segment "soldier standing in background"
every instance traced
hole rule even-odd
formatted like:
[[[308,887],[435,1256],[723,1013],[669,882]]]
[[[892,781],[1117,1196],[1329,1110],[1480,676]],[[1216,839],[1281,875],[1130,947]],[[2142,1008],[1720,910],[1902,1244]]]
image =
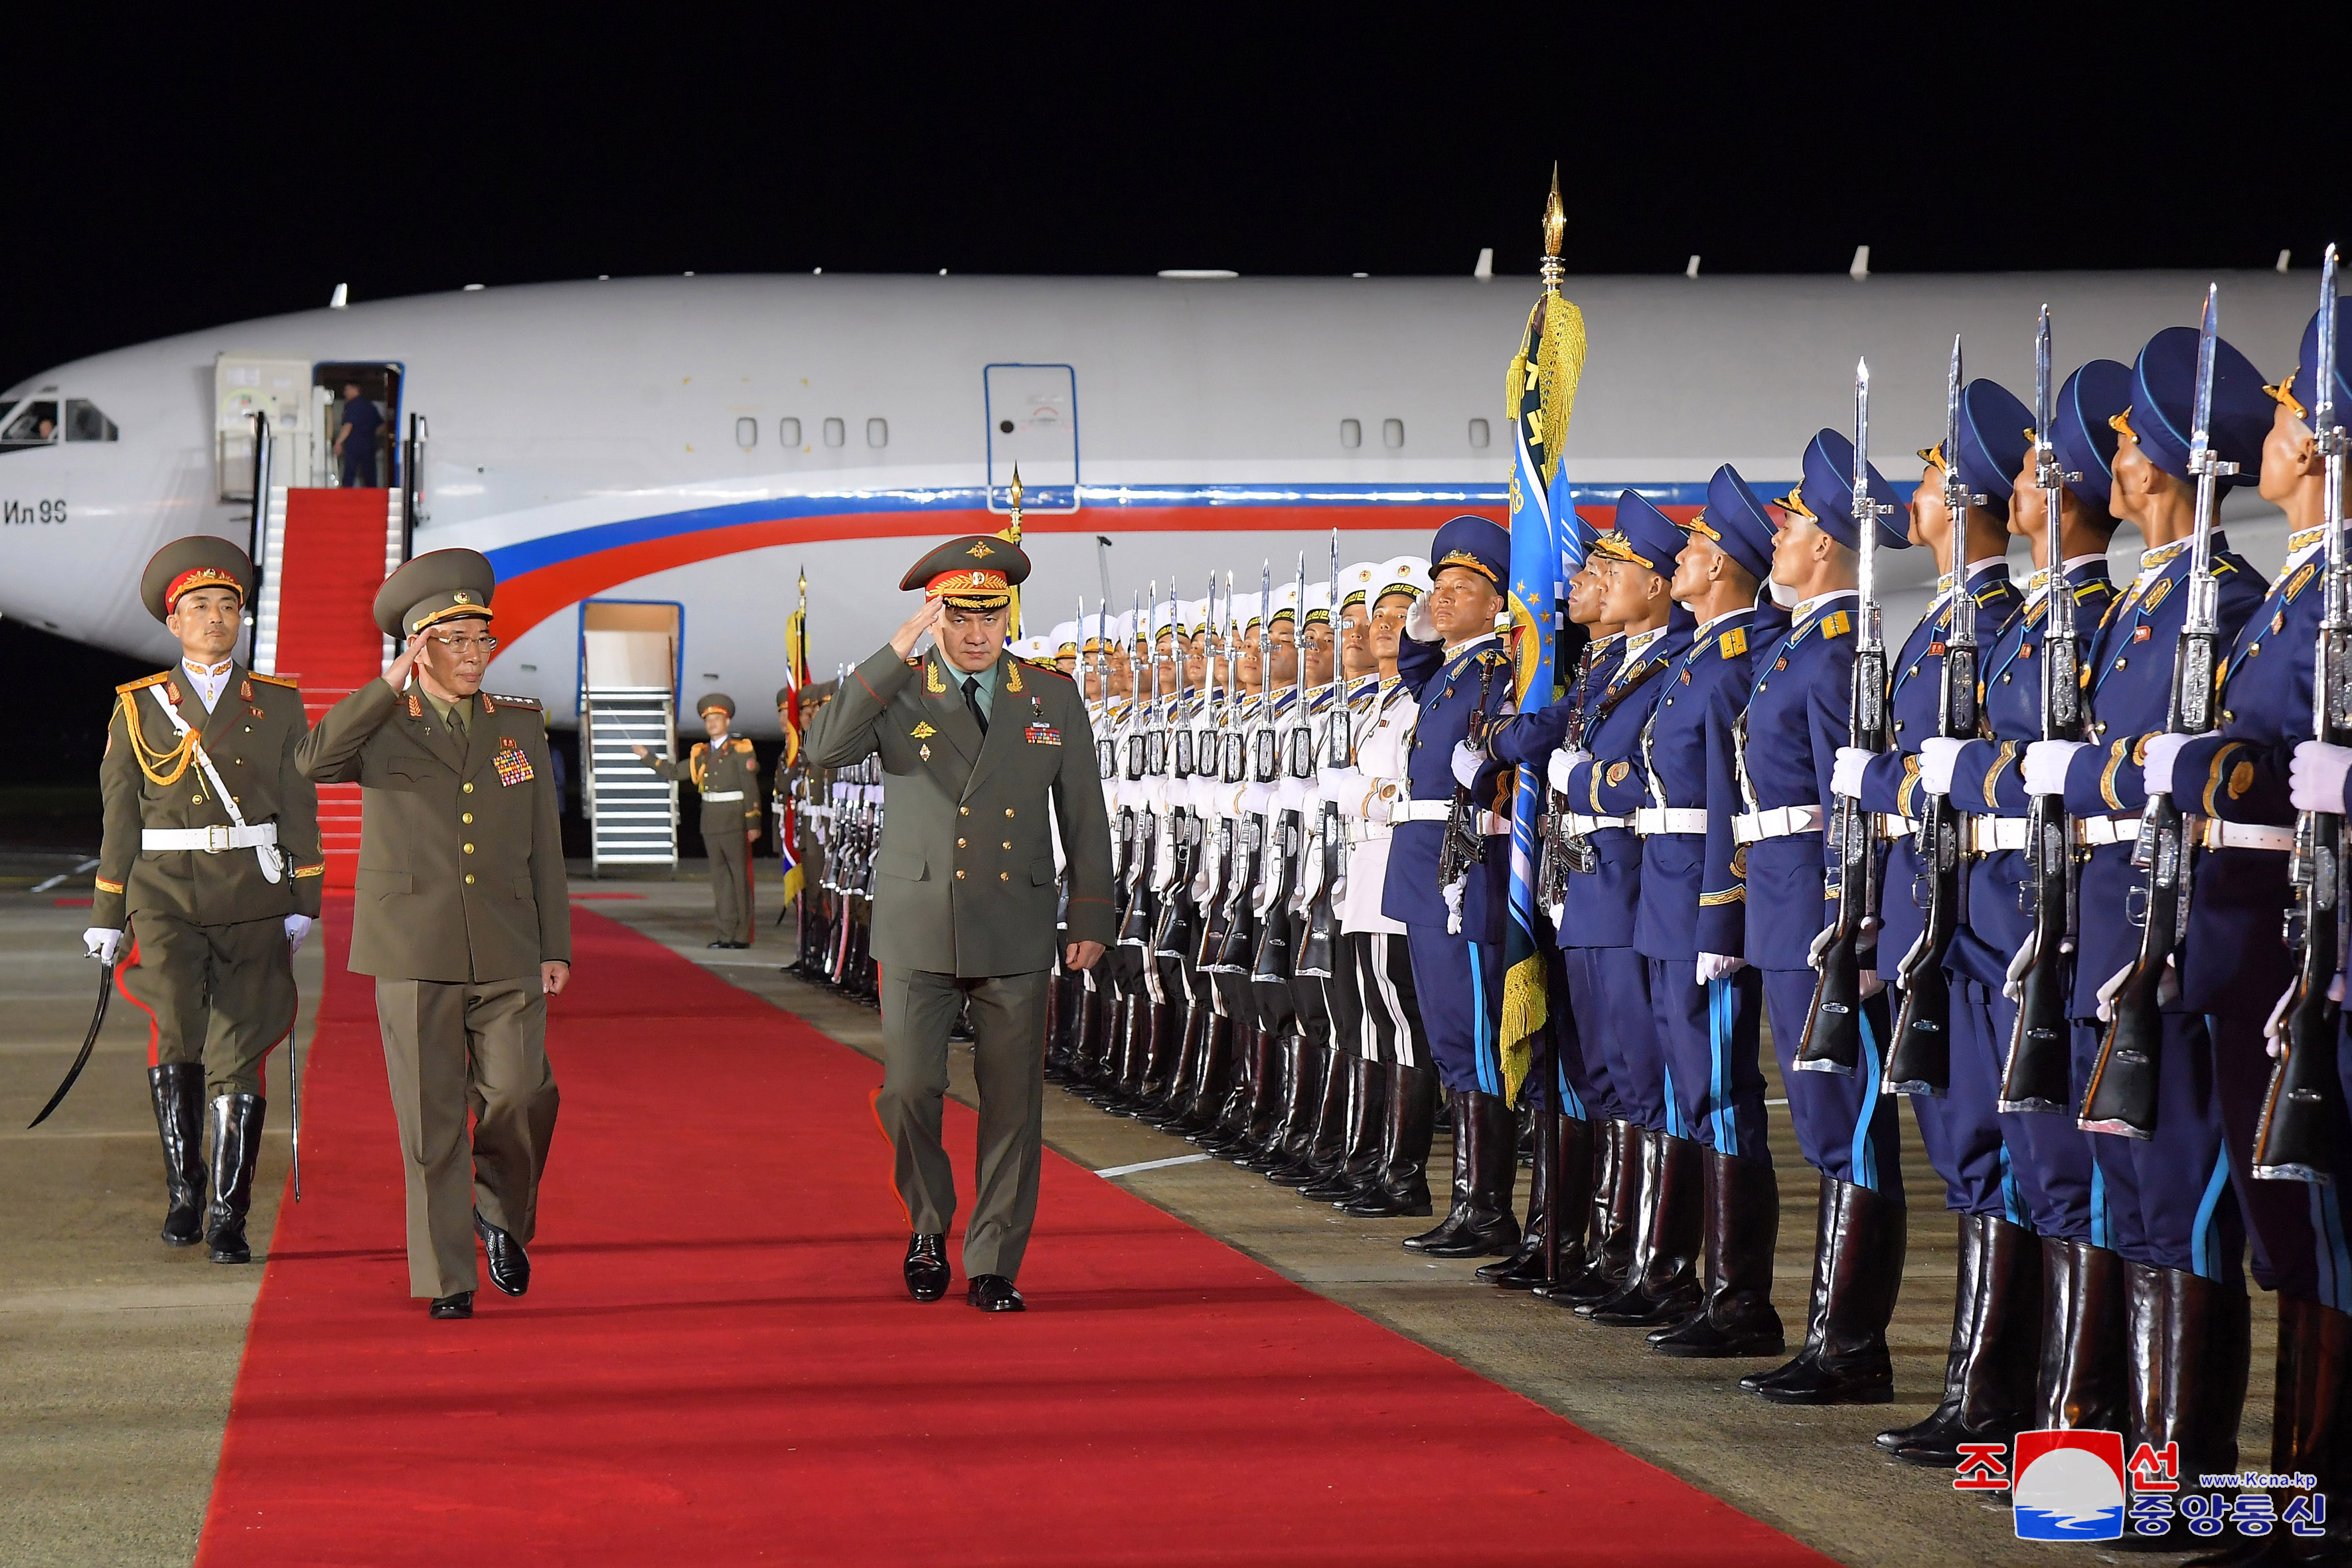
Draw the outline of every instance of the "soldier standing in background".
[[[709,863],[718,938],[707,945],[718,949],[747,949],[753,938],[753,886],[751,853],[761,834],[757,761],[751,741],[730,734],[736,704],[726,693],[711,691],[697,700],[697,712],[705,724],[709,740],[694,743],[685,760],[656,759],[646,746],[635,745],[632,750],[666,781],[689,780],[700,794],[700,826]]]

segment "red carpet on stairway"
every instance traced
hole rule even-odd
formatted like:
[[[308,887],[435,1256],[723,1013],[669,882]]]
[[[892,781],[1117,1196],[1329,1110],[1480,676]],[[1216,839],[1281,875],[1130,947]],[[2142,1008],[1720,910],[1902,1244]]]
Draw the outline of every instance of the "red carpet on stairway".
[[[879,1066],[610,920],[576,909],[577,981],[552,1006],[549,1038],[563,1096],[527,1299],[484,1290],[471,1322],[433,1322],[406,1293],[400,1167],[367,982],[342,973],[350,904],[330,905],[330,980],[305,1084],[305,1202],[282,1205],[237,1384],[198,1563],[228,1564],[1171,1564],[1822,1563],[1827,1559],[1488,1381],[1300,1287],[1049,1152],[1037,1234],[1022,1280],[1029,1313],[983,1317],[961,1303],[913,1304],[898,1279],[905,1224],[869,1105]],[[968,1182],[974,1119],[950,1103],[949,1133]]]

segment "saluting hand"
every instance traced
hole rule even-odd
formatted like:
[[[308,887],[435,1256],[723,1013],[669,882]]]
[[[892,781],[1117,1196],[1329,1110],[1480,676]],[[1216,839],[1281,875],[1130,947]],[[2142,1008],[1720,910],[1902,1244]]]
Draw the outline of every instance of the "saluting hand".
[[[934,633],[943,619],[945,611],[945,601],[927,599],[921,608],[893,635],[889,645],[901,658],[911,655],[917,643],[925,633]]]
[[[404,689],[424,640],[424,634],[420,632],[411,636],[402,652],[384,673],[383,679],[396,692]]]

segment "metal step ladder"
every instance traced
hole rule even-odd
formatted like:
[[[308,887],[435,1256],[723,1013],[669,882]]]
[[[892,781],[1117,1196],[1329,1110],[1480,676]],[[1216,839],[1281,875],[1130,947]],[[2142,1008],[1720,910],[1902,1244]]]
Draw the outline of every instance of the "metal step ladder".
[[[591,825],[593,869],[600,873],[607,866],[677,866],[677,786],[653,772],[631,749],[641,743],[661,758],[675,756],[676,709],[672,689],[666,686],[591,686],[586,689],[582,712],[582,750],[587,779],[583,795]]]

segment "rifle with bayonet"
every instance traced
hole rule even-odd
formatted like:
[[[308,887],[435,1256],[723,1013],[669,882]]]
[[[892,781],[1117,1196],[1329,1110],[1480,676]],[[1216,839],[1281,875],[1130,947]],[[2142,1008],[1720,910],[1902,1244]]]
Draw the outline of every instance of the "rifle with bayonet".
[[[2168,995],[2166,981],[2185,929],[2192,879],[2188,820],[2168,790],[2147,795],[2132,863],[2147,879],[2139,889],[2145,905],[2140,950],[2111,998],[2110,1019],[2077,1121],[2082,1129],[2145,1140],[2154,1137],[2162,1047],[2162,1007]],[[2221,460],[2209,443],[2218,321],[2218,288],[2210,284],[2201,326],[2189,468],[2198,485],[2186,611],[2177,649],[2166,722],[2167,732],[2194,736],[2210,731],[2219,643],[2218,584],[2211,568],[2211,539],[2220,479],[2236,471],[2237,465]]]
[[[1294,973],[1299,977],[1330,978],[1336,971],[1339,926],[1335,900],[1344,870],[1345,826],[1337,802],[1326,794],[1318,804],[1317,826],[1310,840],[1314,854],[1311,890],[1305,889],[1304,928],[1298,952],[1295,956]],[[1328,601],[1330,617],[1327,629],[1331,647],[1331,683],[1321,752],[1325,767],[1354,767],[1353,721],[1341,653],[1337,529],[1332,531]],[[1301,668],[1304,671],[1305,650],[1302,639]]]
[[[2020,963],[2017,1013],[1997,1108],[2006,1113],[2063,1113],[2071,1109],[2071,956],[2079,936],[2079,858],[2063,794],[2033,795],[2027,810],[2027,851],[2033,926]],[[2050,433],[2055,417],[2049,311],[2044,304],[2038,321],[2035,352],[2035,488],[2042,491],[2045,511],[2045,595],[2042,644],[2042,740],[2079,742],[2083,728],[2074,594],[2065,576],[2062,528],[2063,487],[2083,477],[2062,469]]]
[[[1926,793],[1914,841],[1921,873],[1930,884],[1922,936],[1900,965],[1896,978],[1903,994],[1885,1057],[1881,1088],[1889,1092],[1942,1097],[1949,1091],[1951,984],[1943,963],[1960,923],[1965,874],[1960,839],[1965,821],[1946,793]],[[1939,687],[1937,735],[1959,741],[1975,737],[1979,730],[1977,604],[1969,584],[1966,546],[1966,517],[1969,507],[1986,504],[1990,498],[1969,492],[1960,470],[1958,438],[1963,378],[1961,341],[1956,334],[1948,374],[1947,433],[1943,447],[1943,498],[1949,512],[1950,605]]]
[[[1290,924],[1304,846],[1303,811],[1276,804],[1267,812],[1272,838],[1265,858],[1263,898],[1259,905],[1260,931],[1251,971],[1252,980],[1285,984],[1292,977]],[[1281,773],[1293,780],[1302,780],[1313,774],[1312,737],[1306,711],[1307,697],[1305,647],[1305,567],[1303,550],[1299,554],[1293,605],[1295,679],[1290,714],[1280,732]],[[1261,675],[1271,698],[1270,663]],[[1269,627],[1273,619],[1270,605],[1265,619]],[[1271,725],[1272,702],[1266,709]]]
[[[1874,919],[1879,889],[1878,838],[1872,816],[1853,797],[1839,796],[1833,808],[1829,849],[1839,868],[1837,913],[1818,945],[1814,966],[1819,973],[1794,1064],[1800,1069],[1853,1076],[1862,1055],[1861,947],[1866,924]],[[1868,456],[1869,374],[1865,359],[1857,363],[1852,489],[1857,538],[1861,621],[1850,688],[1849,746],[1875,755],[1887,746],[1887,667],[1876,581],[1877,521],[1881,507],[1871,491]]]
[[[1154,773],[1160,737],[1154,725],[1159,693],[1158,663],[1145,600],[1139,595],[1130,613],[1136,624],[1130,647],[1130,693],[1125,747],[1127,780],[1131,798],[1145,795],[1145,780]],[[1120,947],[1149,948],[1155,922],[1154,877],[1159,821],[1146,800],[1140,805],[1131,802],[1121,809],[1122,834],[1129,841],[1124,905],[1116,940]],[[1140,669],[1133,660],[1139,654],[1152,669],[1152,697],[1150,705],[1144,700]]]
[[[1234,884],[1229,900],[1226,927],[1217,956],[1218,970],[1254,974],[1263,887],[1270,848],[1266,813],[1244,809],[1240,818]],[[1262,562],[1258,647],[1260,682],[1255,718],[1245,720],[1246,736],[1240,754],[1244,763],[1244,780],[1269,787],[1278,774],[1278,747],[1272,721],[1271,660],[1272,657],[1270,562]]]
[[[2332,1185],[2337,1163],[2332,1131],[2344,1116],[2338,1062],[2340,1005],[2329,995],[2346,949],[2345,818],[2339,812],[2300,812],[2289,876],[2295,894],[2289,916],[2289,942],[2296,959],[2296,978],[2276,1029],[2282,1055],[2274,1068],[2254,1140],[2252,1166],[2255,1177]],[[2323,462],[2326,590],[2315,667],[2314,735],[2336,747],[2352,745],[2352,553],[2348,555],[2343,496],[2347,438],[2335,401],[2337,358],[2337,254],[2332,243],[2325,251],[2312,422]]]
[[[1215,657],[1226,672],[1223,685],[1211,679],[1210,727],[1202,731],[1196,761],[1202,775],[1229,785],[1240,784],[1244,776],[1244,749],[1236,726],[1240,704],[1234,689],[1239,679],[1234,650],[1234,636],[1232,574],[1227,573],[1225,618],[1220,629],[1214,612],[1214,575],[1212,572],[1211,620]],[[1219,972],[1234,914],[1234,888],[1246,879],[1246,866],[1239,852],[1239,835],[1234,818],[1221,812],[1202,893],[1201,940],[1194,966],[1203,972]]]
[[[1547,779],[1545,828],[1538,866],[1538,903],[1548,912],[1563,907],[1569,889],[1569,877],[1572,874],[1596,871],[1599,858],[1588,837],[1573,831],[1574,805],[1568,796],[1550,786]],[[1590,676],[1598,647],[1589,637],[1578,658],[1570,710],[1564,732],[1569,745],[1581,746]]]
[[[1168,605],[1173,690],[1169,693],[1162,714],[1161,752],[1154,771],[1166,798],[1158,885],[1159,910],[1151,942],[1154,958],[1179,959],[1191,950],[1192,916],[1192,886],[1200,854],[1199,819],[1189,805],[1190,778],[1194,769],[1194,735],[1185,724],[1184,703],[1191,686],[1185,676],[1188,664],[1174,583],[1172,577]],[[1159,678],[1155,662],[1155,689]]]

